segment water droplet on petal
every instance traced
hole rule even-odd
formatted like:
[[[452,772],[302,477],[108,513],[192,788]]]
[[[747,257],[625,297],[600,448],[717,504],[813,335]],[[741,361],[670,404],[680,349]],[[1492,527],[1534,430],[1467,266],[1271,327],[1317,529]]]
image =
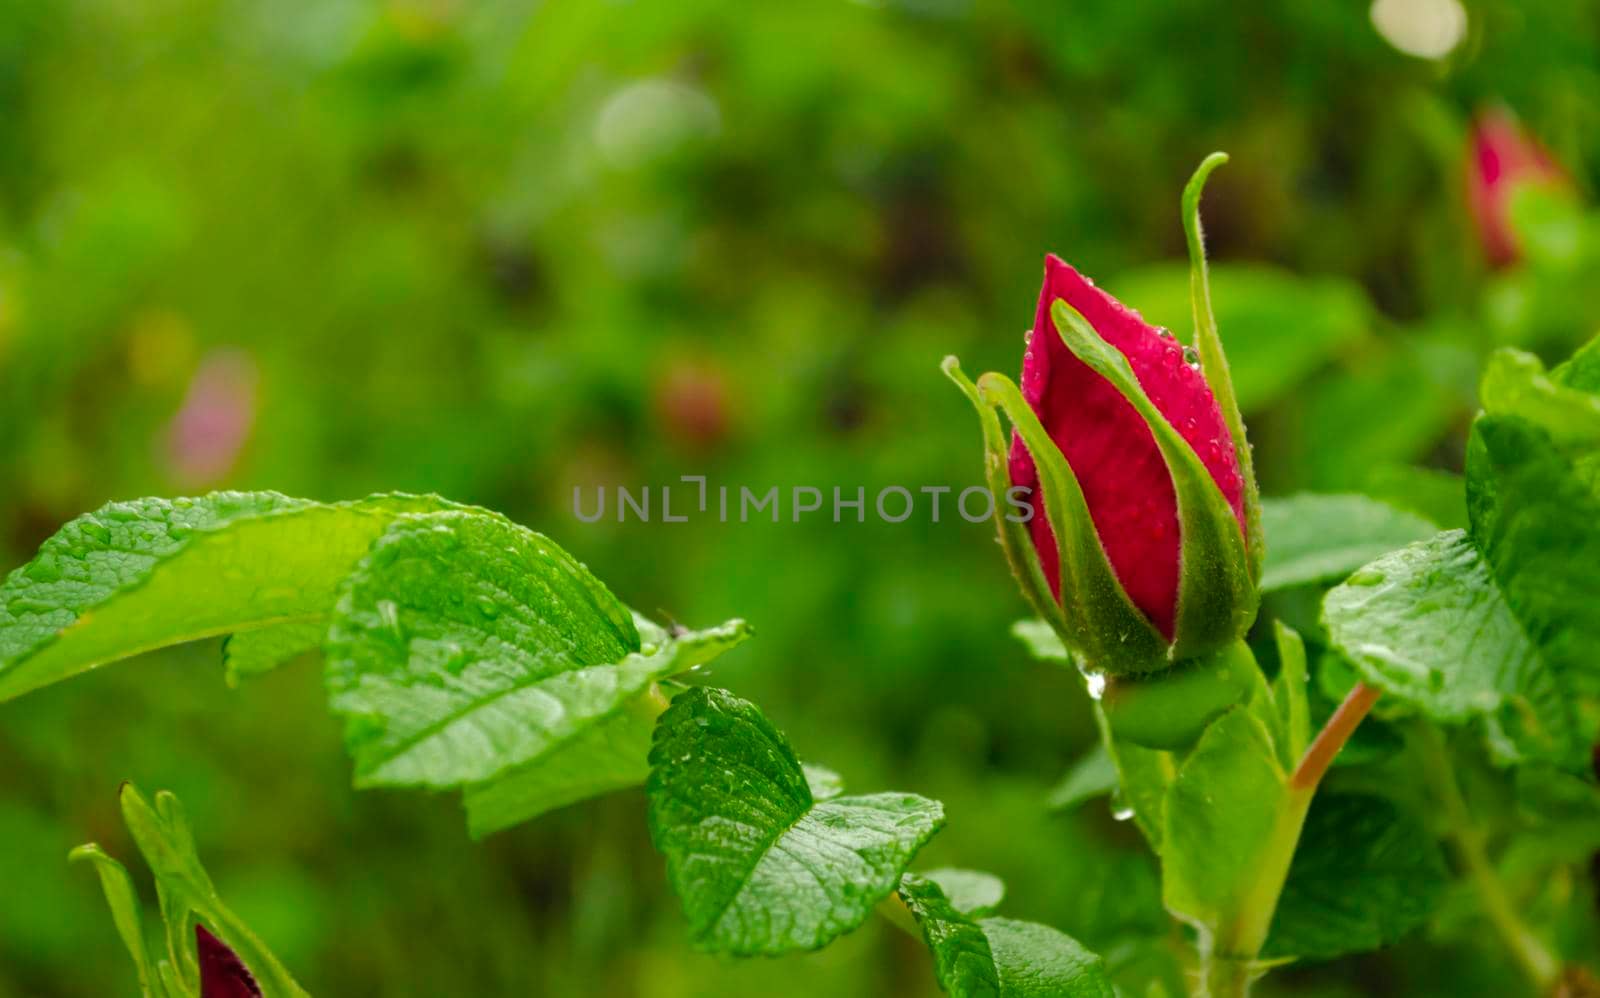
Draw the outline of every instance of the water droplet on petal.
[[[1199,370],[1200,362],[1200,358],[1197,350],[1192,346],[1187,345],[1183,347],[1182,354],[1184,362],[1193,369]]]
[[[1157,327],[1155,331],[1157,336],[1166,340],[1171,340],[1175,339],[1174,335],[1168,327],[1161,326],[1163,327]]]

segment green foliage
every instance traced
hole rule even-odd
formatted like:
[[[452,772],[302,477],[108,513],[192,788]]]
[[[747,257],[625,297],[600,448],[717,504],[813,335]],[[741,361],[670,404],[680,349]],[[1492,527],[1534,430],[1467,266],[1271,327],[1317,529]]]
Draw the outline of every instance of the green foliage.
[[[1269,729],[1252,711],[1239,707],[1212,724],[1182,764],[1165,799],[1162,857],[1164,901],[1172,912],[1201,926],[1219,926],[1255,900],[1245,895],[1253,885],[1287,802],[1287,775],[1279,765]]]
[[[1185,985],[1148,856],[1096,807],[1043,815],[1047,781],[1096,739],[1091,708],[1070,671],[1027,668],[1003,631],[1021,612],[985,529],[952,516],[903,524],[575,522],[572,486],[663,484],[689,472],[749,484],[978,484],[968,410],[928,368],[944,352],[1015,375],[1042,251],[1052,248],[1185,337],[1191,315],[1173,194],[1201,153],[1220,146],[1234,153],[1205,189],[1212,306],[1268,492],[1364,493],[1450,529],[1468,527],[1460,480],[1480,368],[1498,343],[1553,360],[1594,331],[1600,134],[1588,94],[1599,58],[1590,2],[1465,3],[1467,39],[1445,59],[1419,59],[1393,48],[1366,3],[1281,5],[1231,18],[1203,5],[1078,4],[1065,31],[1059,5],[905,1],[865,4],[553,4],[129,4],[19,0],[0,17],[0,569],[22,564],[57,526],[110,497],[271,488],[298,495],[360,496],[380,487],[447,494],[502,511],[576,552],[613,591],[660,619],[757,621],[763,640],[716,663],[716,681],[782,713],[789,734],[847,774],[940,797],[953,818],[926,861],[990,864],[1013,885],[1018,916],[1060,926],[1101,953],[1123,994],[1180,994]],[[107,993],[120,943],[84,910],[89,885],[60,875],[52,858],[109,822],[103,789],[126,776],[181,792],[228,898],[318,994],[591,994],[873,998],[901,987],[906,953],[862,934],[821,954],[777,961],[720,961],[686,951],[631,796],[568,809],[474,849],[463,844],[454,802],[416,794],[354,794],[310,653],[230,694],[208,638],[2,704],[0,882],[29,905],[0,905],[0,994],[48,998]],[[1534,823],[1524,812],[1595,795],[1576,767],[1532,798],[1534,763],[1475,765],[1476,728],[1451,739],[1469,802],[1522,920],[1566,961],[1597,966],[1584,832]],[[1364,957],[1272,976],[1259,990],[1341,994],[1372,980],[1396,994],[1532,993],[1461,881],[1430,928]],[[1462,194],[1469,116],[1486,102],[1514,109],[1571,181],[1563,196],[1514,199],[1522,261],[1486,268]],[[174,419],[219,351],[256,371],[252,430],[233,464],[190,479],[172,462]],[[1329,789],[1425,790],[1391,725],[1368,718],[1336,761]],[[1314,731],[1357,677],[1315,624],[1316,583],[1276,594],[1266,611],[1301,630],[1312,666]],[[643,772],[655,695],[632,700],[612,739],[571,772]],[[321,643],[327,621],[300,632],[238,631],[225,647],[232,677]],[[213,574],[189,588],[190,610],[238,594]],[[1269,676],[1276,667],[1265,619],[1252,640]],[[1127,748],[1155,775],[1183,760]],[[1379,717],[1416,712],[1386,692]]]
[[[1600,635],[1592,608],[1599,538],[1600,502],[1583,472],[1595,438],[1583,428],[1596,397],[1548,376],[1532,358],[1508,352],[1500,354],[1484,380],[1485,413],[1474,424],[1468,455],[1470,532],[1451,531],[1373,562],[1327,595],[1325,614],[1331,640],[1367,679],[1442,721],[1457,724],[1479,716],[1488,719],[1501,755],[1552,760],[1576,769],[1586,768],[1596,720],[1585,704],[1598,690],[1588,649]]]
[[[899,896],[911,912],[935,960],[936,977],[942,989],[955,998],[1109,998],[1115,993],[1104,972],[1102,961],[1070,937],[1046,926],[999,917],[981,917],[966,909],[933,878],[909,874],[900,881]]]
[[[1569,757],[1578,749],[1571,701],[1561,693],[1556,676],[1503,597],[1478,549],[1462,531],[1449,531],[1372,562],[1326,596],[1325,613],[1331,641],[1366,680],[1442,722],[1458,724],[1480,716],[1502,716],[1517,725],[1527,741],[1547,757]]]
[[[1088,800],[1109,794],[1118,784],[1118,777],[1115,763],[1109,751],[1103,743],[1098,743],[1075,763],[1049,793],[1046,805],[1055,810],[1070,810]]]
[[[725,692],[701,687],[680,694],[661,718],[650,757],[652,769],[648,784],[650,834],[667,861],[668,876],[681,900],[697,947],[739,955],[776,954],[819,947],[859,926],[895,888],[911,859],[945,822],[940,804],[914,795],[890,793],[816,800],[787,741],[754,706]]]
[[[1312,803],[1273,921],[1264,956],[1295,956],[1316,960],[1372,950],[1395,943],[1424,923],[1441,901],[1449,878],[1440,846],[1423,822],[1387,799],[1367,795],[1323,793]]]
[[[396,516],[446,505],[428,497],[377,496],[351,503],[320,504],[269,493],[217,493],[198,499],[148,499],[111,504],[69,523],[43,545],[32,561],[11,573],[0,587],[0,699],[9,698],[129,655],[200,638],[326,619],[337,587],[369,545]],[[272,663],[258,644],[247,669],[257,671]],[[273,655],[289,650],[279,643]]]
[[[936,885],[952,909],[974,919],[995,913],[1005,896],[1005,883],[994,875],[978,871],[950,868],[937,868],[906,877],[922,877]],[[903,878],[900,889],[903,895],[906,886]]]
[[[326,642],[331,709],[347,718],[346,737],[360,784],[442,787],[485,780],[558,749],[610,717],[655,682],[682,670],[675,655],[644,655],[630,613],[587,570],[546,539],[497,517],[452,512],[414,518],[391,527],[349,578]]]
[[[1439,528],[1423,518],[1361,495],[1304,494],[1263,501],[1263,518],[1268,545],[1261,587],[1265,591],[1338,580],[1389,551],[1432,536]]]

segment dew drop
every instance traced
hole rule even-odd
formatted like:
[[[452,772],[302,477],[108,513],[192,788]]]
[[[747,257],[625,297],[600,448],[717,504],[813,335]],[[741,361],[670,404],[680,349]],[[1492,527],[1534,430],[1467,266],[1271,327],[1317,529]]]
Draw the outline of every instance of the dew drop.
[[[1025,345],[1030,344],[1033,337],[1033,330],[1030,328],[1024,331],[1023,337]]]
[[[1127,821],[1134,817],[1134,809],[1128,804],[1120,786],[1113,789],[1110,800],[1110,812],[1115,821]]]
[[[1185,345],[1182,350],[1183,361],[1191,368],[1198,370],[1200,366],[1200,358],[1197,350],[1193,346]]]
[[[480,596],[475,600],[478,611],[486,618],[495,620],[500,614],[500,607],[494,600],[486,596]]]
[[[1088,693],[1091,698],[1098,701],[1103,695],[1107,681],[1105,674],[1098,672],[1083,670],[1082,673],[1085,680]]]
[[[47,583],[56,581],[61,578],[62,572],[58,559],[48,554],[40,557],[26,567],[24,573],[30,580],[40,583]]]
[[[1157,336],[1165,340],[1171,340],[1175,339],[1174,335],[1169,328],[1163,326],[1161,327],[1157,327],[1155,331]]]
[[[80,530],[83,535],[98,544],[109,544],[111,536],[111,531],[107,526],[94,520],[86,520],[81,523]]]
[[[1359,570],[1348,577],[1347,583],[1356,586],[1372,586],[1382,584],[1386,578],[1384,573],[1369,568]]]
[[[442,663],[443,668],[452,675],[460,675],[471,661],[473,656],[468,650],[456,645],[452,645]]]

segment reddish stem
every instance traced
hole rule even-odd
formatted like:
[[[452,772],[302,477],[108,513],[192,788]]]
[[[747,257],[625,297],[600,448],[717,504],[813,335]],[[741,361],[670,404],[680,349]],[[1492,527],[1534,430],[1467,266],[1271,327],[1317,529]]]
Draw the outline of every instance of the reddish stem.
[[[1342,747],[1379,698],[1381,690],[1358,682],[1310,744],[1290,780],[1290,787],[1297,790],[1309,790],[1315,788]]]

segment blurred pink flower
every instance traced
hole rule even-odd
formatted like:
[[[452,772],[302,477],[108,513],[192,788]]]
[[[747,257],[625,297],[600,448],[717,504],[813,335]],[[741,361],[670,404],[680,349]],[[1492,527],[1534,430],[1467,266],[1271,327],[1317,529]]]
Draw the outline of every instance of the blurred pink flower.
[[[203,359],[191,382],[182,406],[166,430],[166,454],[170,477],[181,486],[189,488],[213,485],[225,477],[234,467],[252,431],[256,415],[257,366],[249,353],[232,348],[213,351]]]
[[[1524,130],[1513,115],[1502,109],[1491,109],[1480,114],[1472,130],[1467,182],[1468,201],[1487,257],[1492,266],[1500,267],[1516,262],[1522,254],[1510,218],[1510,202],[1516,187],[1526,183],[1561,183],[1564,179],[1562,172],[1542,146]]]

